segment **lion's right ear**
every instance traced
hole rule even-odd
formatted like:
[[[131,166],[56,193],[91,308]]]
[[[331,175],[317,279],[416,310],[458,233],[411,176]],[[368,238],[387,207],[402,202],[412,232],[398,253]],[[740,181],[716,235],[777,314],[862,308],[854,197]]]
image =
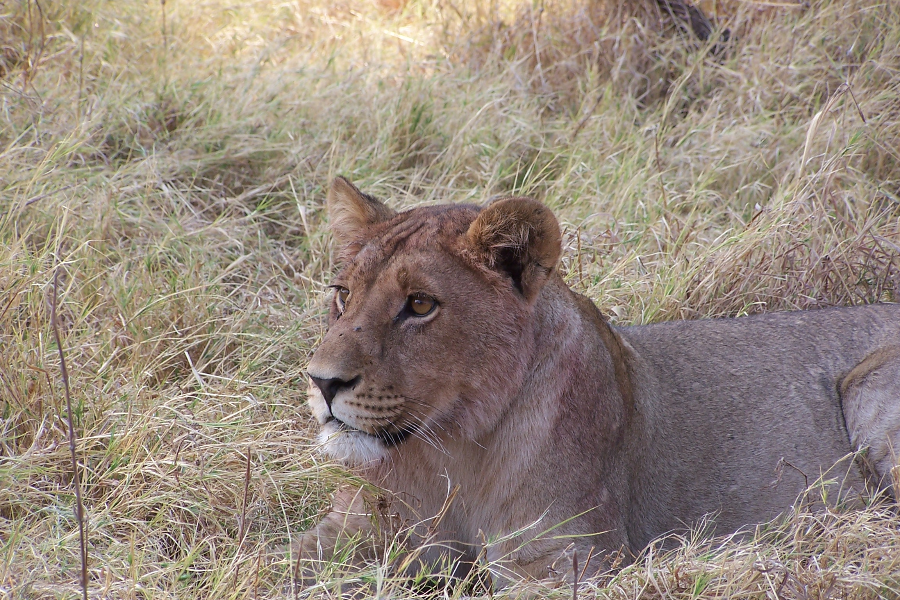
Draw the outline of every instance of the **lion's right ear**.
[[[528,302],[532,302],[555,269],[562,252],[562,238],[558,221],[548,208],[536,200],[522,197],[510,197],[497,200],[484,209],[470,226],[466,235],[469,247],[488,266],[510,277],[514,286]]]
[[[358,251],[359,247],[354,250],[353,246],[362,246],[364,230],[375,224],[386,221],[393,217],[396,213],[374,197],[363,193],[345,178],[338,176],[332,182],[327,197],[327,208],[332,230],[339,247],[354,254]]]

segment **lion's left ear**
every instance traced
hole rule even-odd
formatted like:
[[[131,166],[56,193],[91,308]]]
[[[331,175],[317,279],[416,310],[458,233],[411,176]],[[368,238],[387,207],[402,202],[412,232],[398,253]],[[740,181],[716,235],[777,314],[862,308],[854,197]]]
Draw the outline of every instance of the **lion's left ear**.
[[[538,201],[521,197],[499,199],[484,209],[470,226],[467,233],[467,241],[471,249],[490,267],[510,276],[514,285],[529,303],[533,300],[556,267],[561,254],[561,234],[558,222],[550,210]]]
[[[333,180],[327,196],[327,208],[331,225],[332,231],[338,244],[343,250],[355,254],[359,247],[354,250],[352,246],[360,244],[364,230],[370,226],[391,219],[396,213],[374,197],[363,193],[345,178],[339,176]]]

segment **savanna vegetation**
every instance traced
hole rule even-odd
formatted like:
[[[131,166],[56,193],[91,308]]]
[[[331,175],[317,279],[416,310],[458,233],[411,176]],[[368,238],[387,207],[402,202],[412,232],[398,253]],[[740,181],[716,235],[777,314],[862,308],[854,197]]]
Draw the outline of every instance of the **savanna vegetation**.
[[[0,598],[74,598],[82,596],[78,503],[67,427],[73,428],[85,532],[89,597],[114,599],[338,597],[355,589],[383,597],[414,597],[426,592],[404,584],[389,561],[360,570],[334,562],[312,590],[292,586],[292,561],[277,550],[316,520],[335,487],[352,476],[317,454],[305,398],[304,363],[322,335],[332,260],[323,198],[330,178],[341,173],[396,208],[439,202],[481,202],[497,194],[531,195],[552,206],[565,226],[565,279],[621,324],[900,300],[900,7],[892,0],[709,0],[699,3],[714,28],[705,41],[652,0],[289,0],[246,1],[15,0],[0,5]],[[580,584],[580,598],[859,598],[900,596],[900,521],[891,502],[874,503],[868,511],[809,511],[802,499],[786,518],[739,539],[709,539],[698,530],[664,551],[654,544],[630,567]],[[570,598],[573,590],[534,583],[493,594]],[[478,585],[434,592],[442,597],[489,593]]]

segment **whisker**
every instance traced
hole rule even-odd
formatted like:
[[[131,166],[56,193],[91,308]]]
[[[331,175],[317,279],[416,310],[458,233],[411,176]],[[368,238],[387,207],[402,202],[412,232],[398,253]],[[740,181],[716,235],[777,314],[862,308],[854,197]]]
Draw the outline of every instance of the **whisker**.
[[[403,396],[407,402],[417,404],[420,406],[430,409],[435,410],[439,419],[432,419],[433,424],[449,435],[453,435],[445,429],[441,424],[440,420],[449,418],[449,413],[446,411],[437,409],[416,399]],[[449,420],[461,430],[462,426],[457,419],[453,418]]]
[[[440,440],[439,436],[432,430],[430,426],[414,409],[409,409],[408,416],[414,420],[413,424],[416,425],[411,432],[430,446],[436,450],[448,456],[451,456]]]

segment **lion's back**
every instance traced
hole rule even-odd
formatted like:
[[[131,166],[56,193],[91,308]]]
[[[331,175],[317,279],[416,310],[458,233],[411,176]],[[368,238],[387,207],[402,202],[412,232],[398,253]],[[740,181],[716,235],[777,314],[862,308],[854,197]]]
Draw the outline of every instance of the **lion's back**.
[[[695,521],[709,512],[718,512],[717,525],[724,531],[772,518],[794,503],[798,493],[822,476],[840,483],[835,489],[851,495],[863,488],[862,477],[847,457],[852,450],[841,406],[840,381],[874,349],[900,341],[900,305],[879,305],[866,307],[770,314],[734,319],[687,321],[617,329],[633,347],[647,368],[637,370],[638,413],[646,418],[644,468],[638,476],[636,505],[643,505],[641,521],[650,535],[679,526],[668,522],[675,514],[680,520]]]

